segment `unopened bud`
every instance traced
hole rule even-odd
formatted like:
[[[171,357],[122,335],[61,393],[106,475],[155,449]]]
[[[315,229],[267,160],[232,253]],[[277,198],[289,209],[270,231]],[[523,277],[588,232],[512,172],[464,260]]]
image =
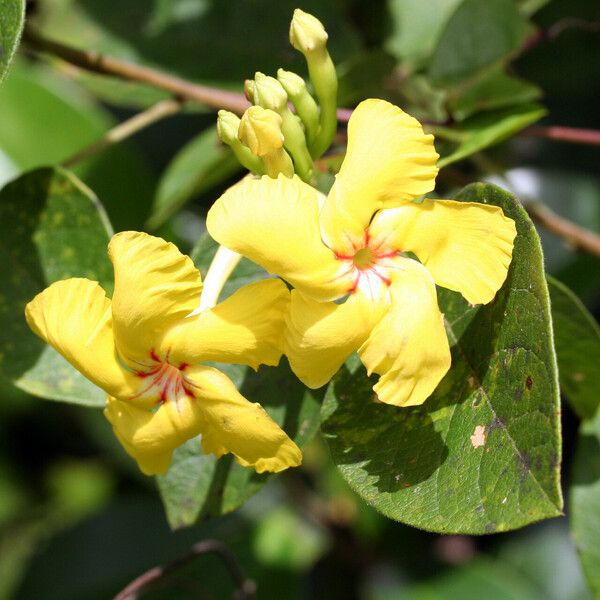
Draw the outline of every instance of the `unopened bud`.
[[[262,108],[261,106],[253,106],[246,110],[242,117],[239,132],[239,138],[256,156],[262,156],[269,154],[283,146],[284,140],[283,134],[281,130],[282,120],[279,114],[271,110]]]
[[[238,132],[240,124],[240,118],[232,112],[224,110],[218,110],[217,127],[217,132],[220,139],[225,143],[229,145],[234,140],[238,140]]]
[[[294,11],[290,27],[290,41],[294,48],[306,55],[316,51],[324,49],[328,38],[328,35],[322,23],[314,16],[299,9]]]
[[[289,98],[294,105],[297,113],[305,127],[307,141],[310,145],[317,135],[319,124],[319,112],[318,107],[314,99],[308,91],[304,79],[295,73],[279,69],[277,73],[278,79],[287,93]]]
[[[254,103],[268,109],[280,112],[287,106],[288,98],[286,91],[278,80],[272,77],[263,74],[258,71],[255,75],[255,83],[253,93]]]
[[[226,143],[230,147],[240,164],[253,173],[260,174],[264,174],[264,167],[260,159],[256,156],[245,146],[241,142],[238,137],[241,122],[239,117],[233,113],[225,110],[218,111],[217,126],[217,133],[222,142]]]
[[[249,102],[254,103],[254,92],[255,84],[254,80],[247,79],[244,83],[244,93],[246,98]]]

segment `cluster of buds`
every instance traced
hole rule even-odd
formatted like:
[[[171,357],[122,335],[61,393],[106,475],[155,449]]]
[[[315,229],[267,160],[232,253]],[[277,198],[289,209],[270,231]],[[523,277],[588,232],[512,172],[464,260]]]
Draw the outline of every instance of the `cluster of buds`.
[[[321,22],[311,15],[296,8],[290,27],[290,43],[305,56],[312,86],[317,100],[311,95],[303,78],[292,72],[279,69],[276,78],[257,71],[253,80],[247,80],[244,86],[246,97],[253,105],[245,111],[241,119],[229,111],[221,110],[218,114],[217,128],[220,139],[231,147],[239,162],[252,173],[276,178],[280,173],[291,178],[295,173],[305,181],[310,182],[313,176],[313,160],[321,156],[331,144],[336,133],[337,79],[335,68],[326,47],[328,36]]]

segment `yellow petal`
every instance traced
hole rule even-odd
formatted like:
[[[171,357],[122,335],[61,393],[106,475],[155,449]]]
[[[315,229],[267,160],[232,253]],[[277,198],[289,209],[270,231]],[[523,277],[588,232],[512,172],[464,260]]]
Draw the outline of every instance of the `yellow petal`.
[[[93,383],[111,395],[127,396],[133,394],[139,383],[136,377],[125,370],[119,363],[116,355],[111,314],[111,303],[98,283],[85,279],[74,278],[54,283],[38,295],[27,305],[25,313],[28,324],[35,333],[59,352],[78,370]]]
[[[253,466],[259,474],[266,471],[277,472],[301,464],[302,456],[298,447],[272,419],[258,403],[251,403],[240,394],[231,380],[218,370],[210,367],[197,366],[190,369],[188,383],[191,383],[197,398],[198,409],[202,414],[202,444],[203,450],[220,456],[226,452],[234,454],[238,463],[244,466]]]
[[[361,239],[373,215],[377,210],[401,205],[432,190],[435,185],[437,155],[433,142],[433,136],[424,134],[419,122],[395,106],[383,100],[371,99],[361,102],[351,116],[348,126],[348,143],[346,156],[321,213],[322,233],[327,244],[338,252],[349,251],[347,236],[351,232],[352,236]]]
[[[390,289],[392,304],[387,314],[380,320],[358,352],[369,373],[375,372],[383,376],[373,388],[382,402],[399,406],[408,406],[421,404],[429,397],[450,367],[450,350],[443,323],[443,317],[438,308],[434,282],[425,267],[410,259],[404,259],[401,264],[403,269],[394,273]]]
[[[227,363],[246,364],[256,369],[260,364],[277,365],[283,350],[283,340],[284,318],[289,306],[289,292],[285,284],[278,278],[254,283],[243,287],[215,307],[183,320],[168,331],[160,345],[163,353],[168,354],[172,362],[192,364],[207,361],[214,361]]]
[[[285,353],[296,376],[307,386],[314,389],[326,384],[338,370],[343,363],[366,339],[376,321],[377,309],[361,294],[353,294],[342,304],[316,302],[294,289],[291,294],[291,305],[289,314],[286,320]]]
[[[342,261],[336,259],[334,253],[323,244],[320,236],[318,216],[318,192],[297,177],[292,179],[281,176],[276,180],[265,176],[260,179],[247,178],[231,188],[215,202],[207,217],[207,228],[211,236],[221,244],[249,258],[270,272],[280,276],[305,293],[318,300],[324,301],[342,297],[352,285]]]
[[[131,403],[110,397],[104,414],[112,425],[115,434],[129,455],[137,461],[141,471],[147,475],[156,475],[166,472],[170,464],[173,451],[187,440],[199,435],[201,415],[194,400],[188,399],[177,402],[165,402],[154,412],[136,406]]]
[[[146,361],[162,333],[197,307],[199,302],[201,287],[201,276],[189,257],[182,255],[173,244],[141,232],[123,232],[114,236],[109,245],[109,255],[113,263],[115,274],[115,285],[112,306],[116,344],[124,359],[133,363]]]
[[[426,200],[420,204],[411,203],[398,208],[383,211],[376,215],[369,230],[373,238],[386,237],[389,243],[400,250],[414,252],[430,272],[437,284],[460,293],[472,304],[487,303],[491,301],[506,278],[511,259],[516,229],[514,221],[504,215],[500,207],[481,204],[443,200]]]

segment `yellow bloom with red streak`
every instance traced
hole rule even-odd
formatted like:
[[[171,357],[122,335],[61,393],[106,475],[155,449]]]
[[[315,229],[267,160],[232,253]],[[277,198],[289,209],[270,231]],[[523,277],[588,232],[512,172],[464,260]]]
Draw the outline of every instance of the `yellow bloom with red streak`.
[[[114,236],[108,246],[115,273],[115,288],[111,301],[97,282],[76,278],[56,282],[35,297],[26,307],[27,322],[35,333],[52,346],[86,377],[108,394],[108,403],[104,412],[120,442],[145,474],[160,474],[168,469],[174,448],[201,433],[203,451],[220,456],[231,451],[239,464],[254,467],[258,472],[279,471],[301,463],[301,451],[259,404],[253,404],[242,396],[228,377],[215,368],[201,364],[207,361],[244,364],[256,369],[259,364],[276,365],[282,353],[282,331],[290,294],[282,281],[268,280],[245,286],[217,306],[189,316],[198,305],[202,288],[201,276],[189,257],[182,255],[173,244],[143,233],[123,232]]]
[[[460,292],[471,304],[489,303],[506,279],[516,233],[515,223],[497,206],[447,200],[412,201],[435,188],[437,156],[431,135],[425,135],[419,122],[388,102],[372,99],[359,104],[348,123],[348,152],[327,198],[296,177],[246,179],[226,192],[208,212],[207,230],[219,243],[249,258],[293,285],[284,346],[293,370],[306,385],[315,388],[326,384],[352,352],[357,350],[369,373],[382,375],[374,389],[381,401],[398,406],[419,405],[431,394],[450,366],[450,349],[436,295],[435,284]]]

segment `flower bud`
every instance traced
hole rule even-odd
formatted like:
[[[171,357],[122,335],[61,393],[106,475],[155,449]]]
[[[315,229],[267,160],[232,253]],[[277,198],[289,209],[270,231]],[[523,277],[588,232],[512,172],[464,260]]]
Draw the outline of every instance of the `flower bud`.
[[[248,79],[244,81],[244,93],[246,98],[249,102],[254,103],[254,92],[255,84],[254,80]]]
[[[265,156],[282,147],[284,142],[284,137],[281,130],[282,120],[281,116],[272,110],[264,108],[260,106],[253,106],[246,110],[242,117],[239,129],[239,139],[257,156]]]
[[[264,167],[260,159],[256,156],[245,146],[241,142],[238,137],[241,122],[239,117],[233,113],[225,110],[218,111],[217,126],[217,133],[222,142],[226,144],[230,147],[240,164],[253,173],[260,174],[264,174]]]
[[[278,79],[287,93],[289,98],[295,106],[296,112],[304,125],[306,133],[306,138],[309,145],[313,142],[317,134],[319,125],[319,112],[318,107],[314,99],[308,91],[304,79],[295,73],[279,69],[277,73]]]
[[[242,117],[238,137],[248,147],[253,154],[260,157],[265,171],[270,177],[276,178],[280,173],[291,178],[294,174],[294,165],[288,153],[283,149],[284,137],[282,130],[282,117],[277,113],[269,109],[265,109],[260,106],[251,106]]]
[[[232,112],[224,110],[218,110],[217,127],[217,132],[220,139],[226,144],[230,145],[232,141],[238,139],[238,132],[240,124],[240,118]]]
[[[253,94],[254,103],[268,109],[278,112],[281,112],[287,106],[288,98],[287,94],[280,82],[276,79],[258,72],[255,75]]]
[[[315,51],[324,50],[328,36],[322,23],[314,16],[297,8],[294,12],[290,27],[290,42],[294,48],[306,55]]]

